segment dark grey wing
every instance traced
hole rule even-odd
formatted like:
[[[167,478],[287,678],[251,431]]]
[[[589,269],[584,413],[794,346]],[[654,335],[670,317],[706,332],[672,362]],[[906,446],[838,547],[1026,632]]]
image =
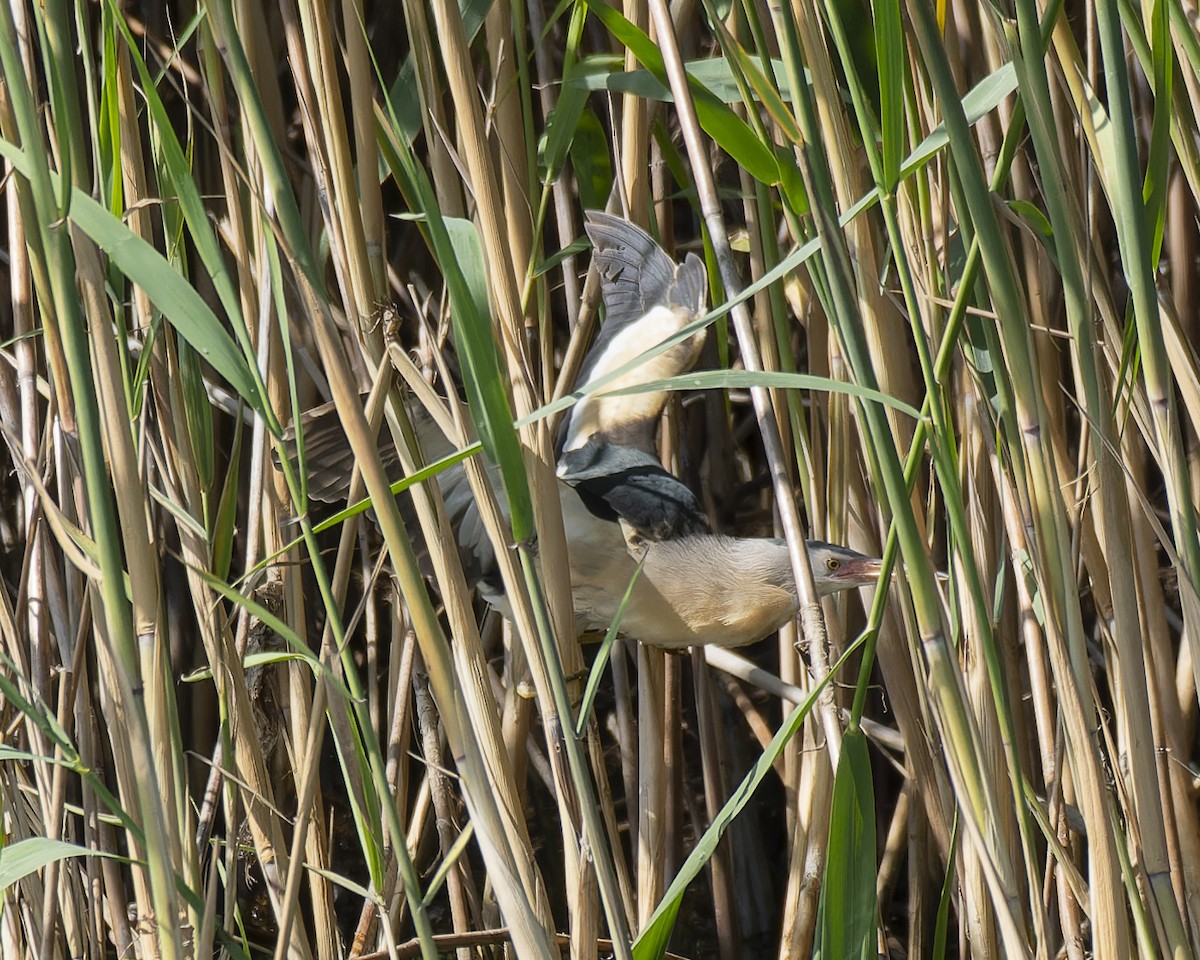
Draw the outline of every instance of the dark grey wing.
[[[653,307],[668,302],[668,297],[675,282],[676,265],[645,230],[628,221],[600,211],[588,211],[585,216],[585,229],[593,245],[595,262],[600,272],[608,325],[619,327],[640,317]]]
[[[593,435],[584,446],[563,453],[559,460],[558,476],[574,488],[590,511],[602,519],[625,519],[640,535],[653,540],[666,540],[681,536],[710,533],[709,525],[697,498],[683,482],[666,471],[656,457],[635,448],[606,443],[601,437]]]
[[[328,403],[304,413],[302,420],[310,500],[339,505],[347,500],[354,464],[354,457],[333,403]],[[458,538],[466,576],[470,584],[493,574],[496,563],[493,547],[479,513],[465,470],[460,463],[438,473],[436,480],[442,493],[448,519]],[[449,455],[455,450],[431,417],[416,403],[408,403],[408,412],[426,462],[430,463]],[[377,448],[390,483],[396,483],[405,476],[400,456],[385,429],[378,438]],[[397,499],[407,528],[415,534],[418,526],[410,495],[403,492]],[[294,427],[289,427],[284,433],[284,445],[289,461],[298,466]],[[500,502],[501,510],[507,514],[507,503],[494,469],[489,465],[488,471]],[[374,520],[373,510],[367,514]]]
[[[341,503],[347,499],[354,465],[354,456],[334,404],[330,402],[307,411],[301,418],[308,478],[309,497],[313,500],[326,503]],[[404,475],[395,446],[385,434],[381,434],[378,446],[380,457],[390,482],[398,482]],[[296,466],[298,461],[295,426],[289,426],[284,434],[284,446],[289,460]]]
[[[600,274],[606,319],[583,364],[578,380],[581,388],[611,374],[648,349],[678,334],[705,310],[707,283],[704,263],[693,254],[677,266],[644,230],[622,219],[592,210],[587,215],[586,229],[594,245],[594,259]],[[565,418],[558,439],[559,448],[569,450],[583,445],[591,435],[600,434],[610,444],[635,448],[653,455],[657,423],[668,396],[664,390],[646,393],[583,397]],[[697,361],[704,339],[703,330],[607,384],[612,391],[671,377],[690,370]]]
[[[585,229],[593,244],[595,262],[601,277],[601,288],[605,309],[605,321],[581,370],[579,382],[585,385],[592,375],[595,361],[606,353],[608,345],[628,327],[641,319],[655,307],[677,308],[695,315],[702,313],[707,299],[707,274],[703,260],[690,253],[682,265],[677,265],[645,230],[626,220],[600,211],[587,211]],[[653,342],[643,342],[640,349],[653,346]]]
[[[675,281],[669,294],[669,299],[672,304],[682,307],[697,315],[704,313],[707,304],[708,286],[706,267],[702,259],[693,252],[688,254],[683,263],[678,266]]]

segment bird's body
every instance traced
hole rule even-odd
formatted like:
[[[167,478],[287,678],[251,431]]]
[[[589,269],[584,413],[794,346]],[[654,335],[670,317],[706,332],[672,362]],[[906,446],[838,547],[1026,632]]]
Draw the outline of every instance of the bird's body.
[[[623,633],[656,647],[677,648],[713,642],[732,647],[758,641],[795,615],[799,603],[786,546],[782,541],[698,533],[630,544],[620,523],[598,518],[570,486],[559,484],[577,625],[580,631],[606,630],[614,621],[628,584],[633,583],[633,590],[619,625]]]
[[[667,394],[661,391],[621,396],[585,396],[572,410],[560,434],[559,497],[562,509],[577,625],[581,631],[608,629],[631,582],[634,586],[620,623],[622,633],[656,647],[678,648],[711,643],[732,647],[751,643],[778,629],[796,614],[799,601],[787,547],[780,539],[731,537],[713,533],[692,490],[664,469],[653,448],[658,422]],[[585,385],[682,330],[704,312],[705,267],[693,254],[677,267],[643,230],[615,217],[590,212],[587,224],[600,270],[607,317],[581,375]],[[354,463],[334,411],[308,414],[305,427],[310,497],[335,501],[346,497]],[[495,558],[461,466],[454,466],[437,477],[467,565],[488,601],[503,609],[505,599],[487,585]],[[819,595],[873,582],[879,574],[879,562],[842,547],[809,540],[808,550]],[[643,384],[690,370],[699,355],[702,331],[620,378],[612,387]],[[409,405],[424,457],[434,461],[455,450],[428,415]],[[508,509],[496,468],[488,469],[502,513]],[[398,467],[395,450],[383,450],[384,466]]]

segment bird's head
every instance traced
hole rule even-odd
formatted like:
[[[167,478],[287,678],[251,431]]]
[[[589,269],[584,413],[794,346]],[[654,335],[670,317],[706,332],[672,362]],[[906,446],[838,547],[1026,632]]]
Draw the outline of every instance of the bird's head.
[[[807,542],[810,563],[818,595],[827,595],[851,588],[869,585],[876,583],[882,571],[882,561],[859,553],[848,548],[820,541],[811,540]]]

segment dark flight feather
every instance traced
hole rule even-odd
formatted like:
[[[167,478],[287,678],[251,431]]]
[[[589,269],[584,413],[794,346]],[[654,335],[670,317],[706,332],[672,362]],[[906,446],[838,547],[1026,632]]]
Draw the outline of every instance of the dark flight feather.
[[[588,382],[598,359],[604,356],[609,343],[656,306],[680,308],[699,317],[704,311],[707,298],[707,273],[703,261],[691,252],[682,264],[676,265],[647,232],[630,222],[600,211],[587,211],[585,229],[593,244],[595,262],[601,276],[601,288],[606,311],[604,323],[582,366],[578,380],[581,385]]]

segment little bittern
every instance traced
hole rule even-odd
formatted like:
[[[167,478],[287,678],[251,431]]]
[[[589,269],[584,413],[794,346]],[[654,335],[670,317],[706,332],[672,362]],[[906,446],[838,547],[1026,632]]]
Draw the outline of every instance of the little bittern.
[[[731,647],[754,642],[779,628],[798,611],[797,590],[786,545],[779,539],[732,537],[713,533],[693,492],[664,468],[656,453],[655,434],[668,393],[656,391],[611,395],[612,391],[664,379],[692,369],[706,334],[701,330],[605,386],[606,395],[585,395],[571,410],[560,431],[559,484],[576,617],[579,629],[608,629],[640,561],[643,565],[620,624],[623,634],[664,649],[711,643]],[[606,317],[579,377],[584,387],[679,332],[704,313],[708,293],[705,266],[694,253],[676,265],[644,230],[615,216],[591,211],[586,224],[600,276]],[[335,413],[325,409],[305,417],[306,458],[310,469],[310,496],[335,502],[346,498],[354,463]],[[493,548],[478,517],[462,466],[446,470],[437,477],[469,569],[488,601],[503,609],[504,599],[492,588]],[[807,545],[817,592],[823,595],[877,581],[881,562],[836,545],[810,540]],[[449,455],[454,447],[414,404],[409,405],[423,453],[429,460]],[[490,471],[501,509],[508,509],[496,469]],[[385,465],[396,466],[397,454],[380,443]]]

